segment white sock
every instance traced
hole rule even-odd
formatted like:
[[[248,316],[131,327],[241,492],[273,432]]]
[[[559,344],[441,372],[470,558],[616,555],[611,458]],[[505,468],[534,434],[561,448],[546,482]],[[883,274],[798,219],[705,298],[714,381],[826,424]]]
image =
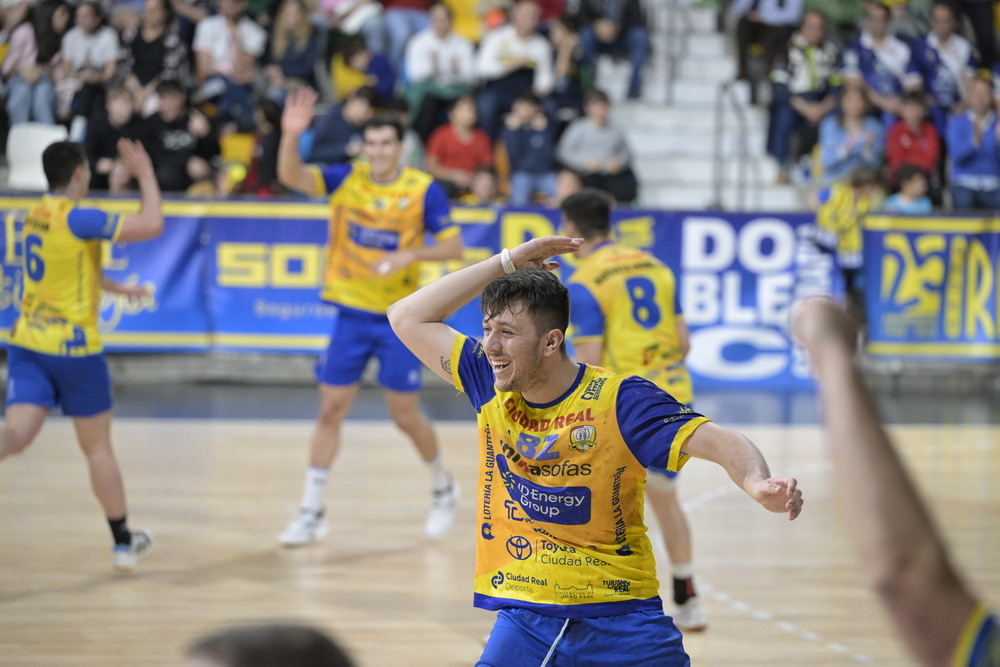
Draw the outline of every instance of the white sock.
[[[427,463],[432,472],[432,486],[434,491],[442,491],[447,489],[451,483],[451,476],[444,465],[440,451],[435,458]]]
[[[304,489],[301,504],[301,508],[318,514],[323,510],[324,504],[323,500],[325,489],[330,473],[329,469],[310,466],[307,468]]]
[[[689,562],[687,563],[672,563],[673,577],[677,579],[688,579],[694,576],[693,564]]]

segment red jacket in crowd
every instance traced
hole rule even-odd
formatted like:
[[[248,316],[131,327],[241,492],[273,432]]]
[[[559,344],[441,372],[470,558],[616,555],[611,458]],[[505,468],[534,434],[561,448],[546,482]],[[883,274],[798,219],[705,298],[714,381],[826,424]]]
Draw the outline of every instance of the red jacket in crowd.
[[[941,152],[940,139],[933,122],[926,120],[922,123],[919,132],[914,132],[900,119],[890,128],[886,141],[886,151],[889,182],[894,182],[896,173],[900,167],[906,164],[910,164],[920,167],[930,175],[936,168]]]

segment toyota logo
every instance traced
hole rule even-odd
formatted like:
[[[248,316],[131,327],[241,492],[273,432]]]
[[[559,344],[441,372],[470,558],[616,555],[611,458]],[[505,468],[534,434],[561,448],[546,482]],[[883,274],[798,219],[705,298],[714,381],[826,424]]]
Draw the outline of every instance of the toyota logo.
[[[509,554],[514,558],[518,560],[525,560],[532,555],[532,547],[530,541],[526,538],[522,536],[513,536],[507,540],[506,547]]]

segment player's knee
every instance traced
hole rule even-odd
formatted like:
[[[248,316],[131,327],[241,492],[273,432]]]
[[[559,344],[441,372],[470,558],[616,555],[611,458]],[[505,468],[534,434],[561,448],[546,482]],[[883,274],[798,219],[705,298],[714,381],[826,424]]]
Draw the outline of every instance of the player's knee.
[[[34,434],[23,430],[13,429],[8,427],[5,431],[5,443],[7,451],[12,454],[20,454],[31,444],[34,438]]]
[[[416,407],[402,409],[398,408],[391,411],[392,418],[396,426],[405,432],[409,432],[419,427],[423,417]]]
[[[345,418],[350,406],[339,401],[324,400],[321,404],[317,420],[326,426],[339,426]]]

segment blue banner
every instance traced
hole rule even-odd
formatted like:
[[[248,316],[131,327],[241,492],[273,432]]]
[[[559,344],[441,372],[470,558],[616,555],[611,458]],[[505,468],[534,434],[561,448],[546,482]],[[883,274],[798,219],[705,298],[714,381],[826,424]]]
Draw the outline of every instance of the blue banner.
[[[976,361],[1000,359],[1000,221],[992,218],[914,218],[879,216],[866,218],[864,241],[864,261],[866,269],[865,295],[868,327],[868,352],[879,356]]]
[[[107,246],[106,273],[121,282],[146,284],[155,291],[152,298],[134,303],[107,294],[102,309],[102,325],[108,350],[212,350],[316,354],[324,348],[337,310],[318,299],[324,264],[328,205],[314,202],[215,202],[167,201],[164,206],[167,230],[162,238],[126,247]],[[832,291],[834,271],[828,255],[809,254],[811,246],[800,242],[799,228],[813,220],[809,215],[763,215],[687,213],[621,209],[614,213],[614,233],[618,242],[650,251],[673,269],[679,278],[681,305],[691,332],[692,350],[688,360],[697,387],[730,387],[749,383],[766,389],[808,386],[808,371],[786,337],[787,313],[799,285],[811,281],[818,291]],[[559,211],[536,208],[455,208],[453,217],[461,225],[466,251],[462,260],[421,266],[422,284],[534,237],[558,233]],[[3,286],[0,296],[0,323],[7,327],[16,317],[20,291],[19,224],[32,200],[0,197],[0,209],[8,213]],[[480,335],[482,325],[477,303],[468,304],[448,321],[467,335]],[[85,203],[112,211],[136,211],[135,201],[96,199]],[[570,277],[577,260],[561,257],[563,279]]]

